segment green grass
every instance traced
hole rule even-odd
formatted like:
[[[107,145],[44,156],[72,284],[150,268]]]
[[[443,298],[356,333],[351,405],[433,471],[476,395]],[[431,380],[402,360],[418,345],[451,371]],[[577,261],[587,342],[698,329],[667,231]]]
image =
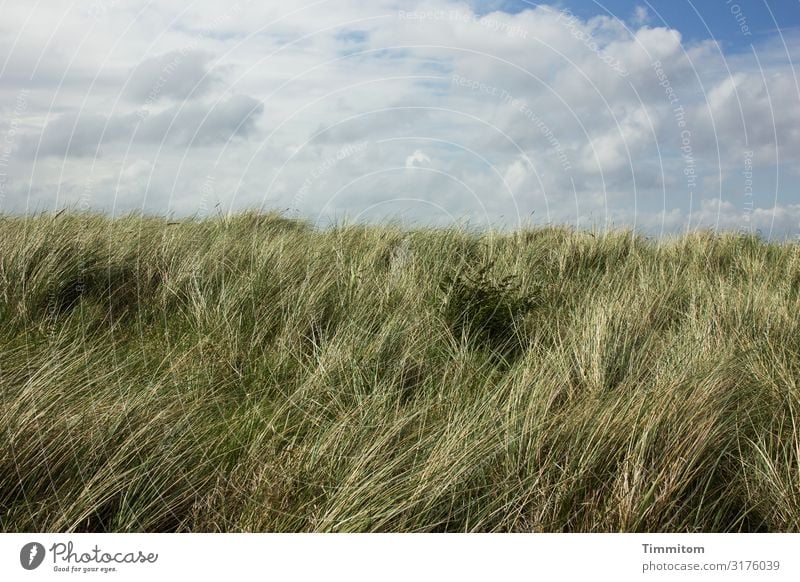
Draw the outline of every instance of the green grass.
[[[349,225],[322,231],[279,216],[250,214],[168,225],[163,219],[135,216],[115,220],[82,214],[0,218],[0,529],[10,531],[800,531],[800,246],[765,243],[753,237],[698,233],[656,243],[622,230],[605,234],[546,228],[509,234]]]

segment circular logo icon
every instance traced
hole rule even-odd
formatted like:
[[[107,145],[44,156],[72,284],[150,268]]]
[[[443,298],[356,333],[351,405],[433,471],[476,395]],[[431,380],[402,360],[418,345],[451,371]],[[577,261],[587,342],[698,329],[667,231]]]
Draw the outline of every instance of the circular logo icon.
[[[44,559],[45,555],[45,549],[43,545],[37,542],[30,542],[23,546],[20,552],[20,562],[23,568],[27,570],[33,570],[40,566]]]

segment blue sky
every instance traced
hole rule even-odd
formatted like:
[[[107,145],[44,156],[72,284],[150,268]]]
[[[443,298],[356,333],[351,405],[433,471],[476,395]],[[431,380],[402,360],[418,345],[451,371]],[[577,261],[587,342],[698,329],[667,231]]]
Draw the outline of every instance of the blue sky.
[[[710,38],[718,39],[727,49],[735,51],[750,50],[751,43],[757,43],[781,30],[785,35],[796,35],[800,30],[800,4],[795,0],[674,0],[663,2],[627,0],[609,0],[598,2],[593,0],[575,1],[565,0],[555,3],[528,2],[521,0],[504,0],[497,2],[474,2],[475,9],[480,13],[497,10],[515,13],[539,4],[546,4],[565,7],[577,16],[588,18],[598,15],[611,15],[622,20],[629,20],[640,6],[646,8],[652,17],[651,24],[655,26],[665,26],[679,30],[686,40],[692,42]],[[742,26],[747,26],[748,36],[742,33]]]
[[[658,236],[696,228],[757,231],[775,237],[800,237],[800,1],[763,2],[753,0],[689,2],[684,0],[532,3],[502,0],[476,3],[463,0],[304,0],[299,4],[165,0],[146,3],[130,0],[75,4],[13,0],[5,4],[0,39],[0,211],[27,213],[69,206],[117,214],[133,210],[166,215],[198,215],[256,207],[281,210],[323,225],[342,218],[379,222],[398,218],[429,225],[468,220],[472,225],[513,228],[530,222],[568,224],[579,228],[628,226]]]

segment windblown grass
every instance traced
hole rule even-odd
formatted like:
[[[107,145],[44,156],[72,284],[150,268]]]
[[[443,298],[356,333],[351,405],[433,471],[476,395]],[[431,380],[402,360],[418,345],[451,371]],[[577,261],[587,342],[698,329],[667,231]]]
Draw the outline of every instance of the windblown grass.
[[[13,531],[800,531],[800,251],[796,245],[767,244],[752,237],[699,233],[656,243],[626,232],[592,235],[555,227],[510,234],[349,226],[320,231],[280,216],[255,214],[170,224],[156,218],[133,216],[115,220],[93,215],[0,217],[0,350],[0,528]]]

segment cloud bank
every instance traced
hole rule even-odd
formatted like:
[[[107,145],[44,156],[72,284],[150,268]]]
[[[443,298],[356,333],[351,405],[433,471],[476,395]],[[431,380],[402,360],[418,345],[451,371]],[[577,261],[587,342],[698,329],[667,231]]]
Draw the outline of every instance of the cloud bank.
[[[461,220],[500,227],[549,222],[588,227],[627,226],[658,235],[694,228],[757,230],[768,236],[795,236],[800,230],[800,84],[795,66],[800,50],[797,36],[775,34],[738,53],[714,40],[686,43],[678,29],[643,7],[630,14],[582,19],[557,6],[537,5],[513,14],[499,11],[476,13],[469,4],[441,0],[421,3],[330,1],[268,6],[243,0],[227,4],[98,0],[89,5],[11,3],[0,24],[0,95],[0,210],[21,213],[73,205],[116,213],[139,210],[180,215],[204,214],[214,207],[228,211],[257,207],[289,211],[323,224],[345,217],[376,221],[397,217],[436,225]]]

